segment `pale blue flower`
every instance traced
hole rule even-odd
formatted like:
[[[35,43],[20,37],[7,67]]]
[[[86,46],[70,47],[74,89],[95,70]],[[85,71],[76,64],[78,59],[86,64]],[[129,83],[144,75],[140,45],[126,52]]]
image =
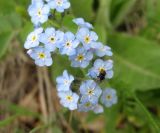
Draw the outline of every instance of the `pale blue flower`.
[[[74,77],[73,76],[68,74],[67,70],[64,70],[63,73],[63,75],[56,78],[57,86],[57,90],[60,91],[69,91],[70,90],[70,86],[72,82],[74,79]]]
[[[97,45],[98,46],[95,50],[96,55],[100,57],[107,56],[112,56],[113,53],[112,52],[110,47],[106,45],[101,44],[103,43],[98,42]]]
[[[72,20],[74,21],[73,22],[79,26],[79,27],[83,28],[84,26],[84,28],[93,29],[93,28],[92,24],[91,24],[87,22],[85,22],[83,18],[76,18]]]
[[[43,2],[43,0],[32,0],[32,4],[38,2]]]
[[[73,67],[77,67],[86,68],[89,64],[90,60],[92,60],[93,56],[92,52],[88,51],[87,51],[83,48],[78,47],[76,50],[76,54],[69,57],[71,58],[69,58],[71,61],[71,66]]]
[[[99,104],[95,105],[93,109],[94,113],[99,114],[99,113],[103,113],[104,111],[103,106]]]
[[[112,71],[113,65],[113,61],[112,60],[108,60],[104,61],[101,59],[97,59],[94,63],[94,65],[89,71],[88,75],[92,78],[97,78],[102,71],[105,71],[106,75],[105,74],[105,78],[108,78],[109,79],[113,77],[113,69]]]
[[[36,0],[33,0],[31,5],[29,6],[28,10],[30,17],[31,15],[31,20],[33,23],[33,24],[37,25],[42,24],[48,20],[48,18],[50,10],[49,6],[45,4],[41,1],[39,0],[40,1]]]
[[[88,50],[92,48],[95,48],[94,41],[95,43],[98,39],[98,37],[96,33],[92,31],[91,31],[87,28],[80,28],[77,33],[76,35],[77,39],[81,42],[86,50]]]
[[[87,101],[91,101],[90,102],[95,104],[95,102],[96,104],[102,92],[101,88],[92,80],[87,80],[83,82],[80,87],[80,93],[82,96],[81,100],[82,98],[82,100],[87,99],[89,100]]]
[[[40,36],[43,31],[43,29],[41,28],[37,28],[39,29],[36,29],[27,36],[27,39],[24,45],[25,48],[28,49],[35,47],[39,45],[39,40]]]
[[[65,107],[71,109],[69,110],[73,110],[77,109],[78,102],[79,96],[75,93],[74,93],[71,91],[60,91],[59,93],[58,91],[58,95],[60,98],[60,103]]]
[[[69,8],[70,6],[70,2],[67,0],[46,0],[48,1],[48,5],[49,5],[51,9],[55,9],[56,11],[61,13],[65,11],[64,10]]]
[[[59,45],[60,51],[61,54],[65,54],[70,56],[76,54],[76,48],[79,44],[79,41],[76,39],[74,34],[70,32],[66,32],[63,39],[63,42]]]
[[[117,95],[115,89],[109,88],[108,88],[104,90],[102,94],[101,101],[106,107],[111,107],[112,105],[117,103]]]
[[[45,46],[44,44],[45,48],[52,52],[55,51],[56,47],[63,41],[64,33],[63,32],[58,30],[57,32],[54,28],[49,27],[49,28],[46,29],[44,34],[43,32],[40,37],[40,41],[45,44]]]
[[[41,67],[44,66],[51,66],[53,62],[51,56],[50,52],[46,49],[41,46],[36,46],[38,47],[35,47],[29,50],[28,51],[27,53],[29,54],[31,58],[35,60],[35,64]]]
[[[81,112],[87,112],[92,110],[96,107],[94,106],[98,103],[94,104],[92,103],[87,99],[86,99],[82,101],[81,99],[82,102],[78,104],[78,111]]]

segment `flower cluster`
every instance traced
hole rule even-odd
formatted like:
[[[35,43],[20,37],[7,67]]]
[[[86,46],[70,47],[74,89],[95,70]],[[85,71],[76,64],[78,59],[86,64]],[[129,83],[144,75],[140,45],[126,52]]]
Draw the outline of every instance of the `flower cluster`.
[[[71,84],[74,79],[74,77],[73,76],[68,74],[66,70],[64,71],[62,76],[57,77],[56,82],[58,83],[57,86],[58,95],[60,98],[61,99],[60,102],[64,107],[68,107],[70,110],[74,110],[77,109],[77,105],[79,98],[79,97],[76,93],[72,92],[71,87],[70,89]]]
[[[88,70],[88,74],[84,75],[88,77],[88,80],[82,81],[79,87],[79,91],[73,92],[72,85],[75,79],[72,75],[68,74],[67,70],[64,70],[63,75],[56,78],[58,95],[60,99],[60,103],[71,110],[79,109],[77,110],[86,112],[91,110],[95,112],[95,113],[99,113],[103,112],[103,106],[99,102],[99,101],[107,107],[109,107],[116,103],[117,103],[117,98],[116,91],[110,88],[110,89],[106,88],[105,90],[101,89],[98,83],[106,79],[111,79],[113,76],[113,62],[111,59],[105,60],[104,59],[105,56],[112,57],[112,52],[110,47],[99,42],[97,33],[93,31],[93,25],[87,22],[85,22],[83,18],[77,18],[73,19],[73,23],[77,24],[77,32],[73,33],[70,31],[63,31],[50,26],[45,29],[43,28],[43,24],[48,20],[50,15],[52,15],[52,9],[60,13],[64,12],[64,11],[70,7],[70,2],[67,0],[32,0],[32,2],[28,9],[28,12],[31,18],[32,24],[33,22],[35,29],[27,37],[26,41],[24,45],[25,49],[27,49],[27,53],[35,62],[35,64],[41,67],[46,66],[51,66],[53,63],[52,55],[57,52],[63,55],[67,56],[71,63],[71,66],[75,68],[79,68],[83,69],[88,67],[91,62],[94,62],[92,67]]]
[[[46,22],[47,21],[49,16],[52,9],[56,10],[56,11],[61,13],[65,11],[64,10],[69,8],[70,6],[70,2],[67,0],[44,0],[46,1],[42,0],[32,0],[32,2],[28,9],[28,12],[31,18],[32,23],[36,26],[37,26]]]
[[[82,82],[79,89],[79,97],[78,94],[72,91],[71,84],[73,83],[74,79],[74,78],[71,74],[70,76],[66,70],[65,69],[62,76],[57,77],[56,81],[57,83],[57,87],[58,95],[60,99],[60,103],[65,107],[69,108],[71,110],[79,109],[77,110],[80,111],[87,112],[92,110],[93,111],[96,113],[102,113],[104,109],[103,110],[103,106],[99,103],[99,101],[107,107],[111,107],[112,105],[117,103],[117,95],[115,90],[111,88],[107,88],[104,90],[102,90],[94,80],[89,79]]]

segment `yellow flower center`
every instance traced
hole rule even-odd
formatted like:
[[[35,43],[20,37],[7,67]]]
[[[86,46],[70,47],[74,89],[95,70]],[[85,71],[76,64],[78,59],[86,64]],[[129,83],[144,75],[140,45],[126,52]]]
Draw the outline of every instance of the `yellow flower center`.
[[[94,92],[93,89],[89,89],[88,91],[88,95],[93,95]]]
[[[80,54],[77,56],[77,60],[80,61],[84,60],[84,56],[81,54]]]
[[[42,15],[42,10],[40,8],[37,13],[39,17]]]
[[[71,46],[71,42],[66,42],[66,46],[69,47]]]
[[[66,96],[66,99],[71,102],[73,99],[73,97],[71,96]]]
[[[87,35],[84,39],[85,43],[88,43],[86,44],[90,43],[90,37],[88,36]]]
[[[33,35],[31,41],[32,39],[32,43],[33,42],[37,40],[37,36],[35,35]]]
[[[67,85],[68,85],[69,81],[68,80],[64,80],[64,84]]]
[[[43,59],[47,56],[43,53],[39,53],[38,56],[40,59]]]
[[[57,5],[61,6],[62,4],[62,0],[57,0]]]
[[[92,105],[90,104],[92,103],[89,102],[85,103],[86,108],[87,107],[90,107]]]
[[[112,98],[111,95],[107,95],[106,98],[108,100],[110,100]]]
[[[49,42],[54,43],[55,42],[55,38],[54,37],[50,37],[49,40]]]

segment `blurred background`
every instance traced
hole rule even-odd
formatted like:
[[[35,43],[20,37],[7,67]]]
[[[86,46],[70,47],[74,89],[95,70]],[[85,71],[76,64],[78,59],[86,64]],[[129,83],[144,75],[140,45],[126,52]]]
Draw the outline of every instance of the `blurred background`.
[[[57,55],[53,56],[54,62],[53,66],[48,68],[40,68],[35,65],[32,59],[28,57],[23,47],[26,37],[34,29],[27,12],[27,8],[31,2],[30,0],[0,0],[0,133],[160,133],[160,0],[70,0],[72,7],[64,16],[61,24],[62,28],[67,30],[75,31],[77,26],[72,23],[73,17],[82,17],[93,24],[99,36],[99,40],[111,47],[114,54],[113,58],[114,62],[114,70],[115,74],[113,79],[103,83],[103,87],[110,86],[117,89],[119,99],[118,104],[110,108],[105,108],[104,113],[97,115],[91,112],[87,113],[78,113],[77,111],[71,112],[66,109],[62,108],[57,97],[55,85],[55,78],[62,73],[63,70],[66,69],[75,76],[83,77],[81,71],[70,67],[70,63],[67,58]],[[53,20],[48,23],[44,26],[51,25],[59,29],[59,23]],[[60,14],[55,14],[58,18]]]

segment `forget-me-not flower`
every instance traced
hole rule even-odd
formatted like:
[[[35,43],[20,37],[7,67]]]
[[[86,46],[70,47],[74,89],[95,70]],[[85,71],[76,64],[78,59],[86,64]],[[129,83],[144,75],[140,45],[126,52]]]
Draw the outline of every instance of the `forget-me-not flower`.
[[[93,56],[92,52],[88,51],[87,51],[82,47],[83,48],[79,47],[76,49],[76,54],[69,57],[71,58],[69,58],[71,61],[71,66],[73,67],[77,67],[86,68],[89,64],[90,60],[92,60]]]
[[[101,97],[101,102],[107,107],[111,107],[112,105],[117,103],[117,95],[115,89],[109,88],[108,88],[104,90]]]
[[[73,76],[68,74],[67,70],[64,70],[63,73],[63,75],[56,78],[57,86],[57,90],[60,91],[69,91],[70,90],[70,86],[72,82],[74,79],[74,77]]]
[[[32,0],[32,3],[39,2],[43,2],[43,0]]]
[[[69,110],[73,110],[77,109],[78,102],[79,96],[75,93],[74,93],[71,91],[60,91],[62,92],[58,92],[58,96],[60,97],[60,103],[65,107],[71,109]]]
[[[45,48],[52,52],[55,51],[56,47],[58,47],[61,42],[63,41],[64,33],[61,31],[57,30],[57,31],[53,28],[49,27],[51,28],[47,28],[45,31],[45,33],[42,33],[40,37],[40,42],[42,42],[44,44]]]
[[[100,42],[98,42],[97,45],[98,46],[95,50],[96,55],[100,57],[107,56],[112,56],[113,53],[112,52],[110,47],[106,45],[104,45]]]
[[[104,111],[103,106],[99,104],[96,104],[93,109],[94,113],[99,114],[99,113],[103,113]]]
[[[95,102],[96,104],[102,92],[101,88],[92,80],[87,80],[83,82],[80,87],[80,93],[82,96],[81,100],[82,98],[82,102],[84,99],[88,99],[89,102],[90,100],[90,102],[95,104]]]
[[[35,0],[31,2],[33,3],[29,6],[28,10],[29,14],[31,17],[31,21],[36,25],[42,24],[48,20],[48,16],[49,16],[50,9],[48,5],[43,3],[43,1],[38,1]]]
[[[27,36],[27,39],[24,45],[25,48],[28,49],[35,47],[39,45],[39,40],[40,36],[43,31],[43,28],[38,28],[36,29]]]
[[[67,0],[45,0],[48,1],[48,5],[49,5],[51,9],[55,9],[56,11],[61,13],[65,11],[64,10],[69,8],[70,6],[70,2]]]
[[[83,28],[84,26],[84,28],[93,29],[93,28],[92,24],[91,24],[87,22],[85,22],[83,18],[76,18],[72,20],[74,21],[73,22],[79,26],[79,27]]]
[[[84,99],[80,101],[82,102],[78,104],[78,111],[81,112],[87,112],[92,110],[96,107],[94,106],[98,103],[95,104],[91,103],[88,99]]]
[[[35,47],[29,50],[28,51],[27,53],[29,54],[31,58],[35,60],[35,64],[41,67],[44,66],[51,66],[53,62],[51,56],[50,51],[49,51],[41,46],[36,46],[38,47]]]
[[[98,39],[98,37],[96,33],[92,31],[91,31],[87,28],[80,28],[77,33],[76,35],[78,40],[82,43],[85,49],[88,50],[92,48],[95,48],[94,41],[95,43]]]
[[[113,77],[113,69],[112,71],[113,65],[113,61],[111,60],[104,61],[101,59],[97,59],[94,63],[94,65],[89,71],[88,75],[92,78],[96,78],[100,75],[99,74],[104,72],[105,71],[106,75],[105,73],[105,78],[108,78],[109,79]]]
[[[76,39],[74,34],[70,32],[66,32],[64,35],[63,42],[59,45],[60,51],[61,54],[65,54],[70,56],[76,54],[76,48],[79,44],[79,41]]]

